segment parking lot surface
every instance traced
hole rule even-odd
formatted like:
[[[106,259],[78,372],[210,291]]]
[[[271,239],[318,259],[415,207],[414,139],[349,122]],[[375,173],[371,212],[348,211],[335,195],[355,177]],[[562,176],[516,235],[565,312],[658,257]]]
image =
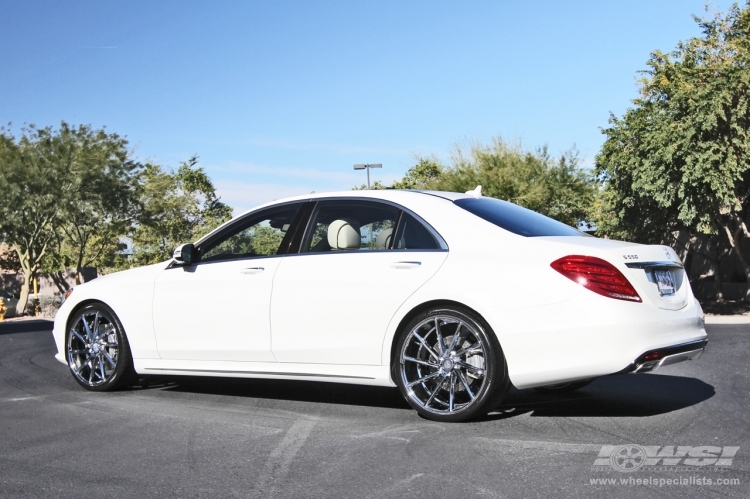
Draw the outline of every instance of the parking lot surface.
[[[65,366],[56,361],[50,322],[30,321],[0,324],[0,497],[204,497],[209,498],[330,497],[342,498],[447,497],[750,497],[750,324],[708,325],[710,346],[700,359],[667,367],[655,373],[607,376],[572,394],[544,394],[531,390],[512,390],[504,404],[482,421],[445,425],[422,419],[403,401],[398,390],[324,383],[216,378],[169,377],[145,379],[140,386],[114,393],[89,393],[77,385]],[[710,464],[723,454],[724,466]],[[673,465],[663,461],[671,452]]]

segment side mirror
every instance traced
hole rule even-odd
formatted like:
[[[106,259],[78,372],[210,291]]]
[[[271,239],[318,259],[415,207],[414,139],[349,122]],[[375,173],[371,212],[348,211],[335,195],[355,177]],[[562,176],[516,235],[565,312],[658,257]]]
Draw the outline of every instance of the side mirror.
[[[193,263],[195,254],[194,247],[193,243],[186,243],[177,247],[174,252],[173,257],[174,261],[178,264],[183,265],[188,265]]]

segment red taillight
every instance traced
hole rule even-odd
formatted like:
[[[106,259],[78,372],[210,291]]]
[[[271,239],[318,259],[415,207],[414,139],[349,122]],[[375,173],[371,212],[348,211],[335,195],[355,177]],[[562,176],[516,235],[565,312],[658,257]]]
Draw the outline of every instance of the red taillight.
[[[559,259],[551,263],[551,267],[566,277],[594,292],[607,297],[629,301],[638,302],[642,301],[639,295],[624,275],[610,263],[600,258],[580,255],[571,255]]]

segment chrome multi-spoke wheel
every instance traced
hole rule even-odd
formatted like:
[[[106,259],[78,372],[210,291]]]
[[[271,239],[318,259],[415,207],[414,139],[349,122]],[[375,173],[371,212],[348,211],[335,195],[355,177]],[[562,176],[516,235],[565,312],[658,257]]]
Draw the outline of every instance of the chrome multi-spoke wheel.
[[[109,390],[120,386],[132,369],[128,348],[121,326],[112,311],[99,303],[82,308],[69,324],[66,341],[67,362],[72,373],[77,382],[88,389],[97,390]]]
[[[398,353],[398,383],[411,405],[424,415],[433,419],[455,421],[466,419],[477,414],[503,383],[498,379],[498,364],[502,363],[502,370],[504,375],[504,363],[498,359],[502,356],[482,326],[472,317],[456,310],[438,310],[421,316],[410,325],[400,343]]]

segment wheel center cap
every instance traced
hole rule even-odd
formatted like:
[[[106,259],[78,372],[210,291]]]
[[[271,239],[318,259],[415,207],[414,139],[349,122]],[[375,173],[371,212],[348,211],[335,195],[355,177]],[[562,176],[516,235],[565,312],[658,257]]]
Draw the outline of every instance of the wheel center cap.
[[[447,358],[442,361],[441,366],[444,371],[450,371],[454,368],[454,363],[452,359]]]
[[[92,350],[94,353],[98,353],[100,350],[100,346],[98,344],[94,343],[92,346]]]

